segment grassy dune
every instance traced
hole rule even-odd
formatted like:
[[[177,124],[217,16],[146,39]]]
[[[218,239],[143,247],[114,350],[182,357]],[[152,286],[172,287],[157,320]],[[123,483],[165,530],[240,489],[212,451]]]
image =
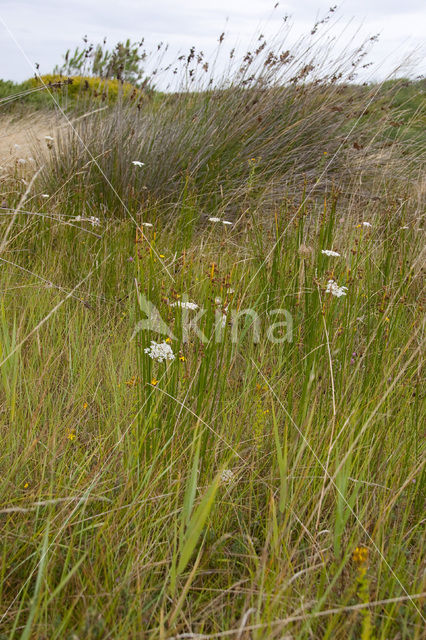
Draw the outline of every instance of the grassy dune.
[[[422,99],[419,85],[356,86],[341,78],[332,70],[317,79],[308,77],[304,57],[284,77],[268,66],[249,83],[236,74],[233,86],[208,86],[147,99],[142,105],[122,98],[97,112],[97,101],[61,115],[74,121],[33,150],[34,161],[10,163],[1,175],[0,422],[2,435],[0,516],[2,529],[0,639],[269,639],[298,638],[409,639],[422,637],[424,591],[424,403],[421,388],[424,340],[424,263],[421,129]],[[152,340],[174,359],[151,359]],[[158,324],[143,324],[147,308]]]

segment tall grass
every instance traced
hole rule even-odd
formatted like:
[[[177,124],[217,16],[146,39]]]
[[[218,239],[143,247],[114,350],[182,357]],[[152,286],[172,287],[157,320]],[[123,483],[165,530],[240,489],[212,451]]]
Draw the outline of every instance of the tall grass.
[[[77,122],[76,133],[58,134],[29,193],[29,176],[18,166],[2,179],[6,242],[2,243],[0,336],[2,456],[1,513],[2,526],[0,638],[177,638],[422,638],[424,588],[422,510],[424,471],[422,356],[424,344],[422,219],[419,157],[411,136],[387,137],[390,128],[366,102],[365,90],[325,78],[280,85],[263,65],[259,77],[244,85],[213,87],[161,97],[139,109],[123,102]],[[145,295],[171,330],[174,361],[158,363],[144,351],[151,342],[165,339],[154,330],[134,331],[145,315],[138,302]],[[199,322],[205,342],[192,330],[183,341],[181,307],[171,305],[186,298],[206,309]],[[326,289],[331,279],[348,290],[337,299]],[[259,316],[259,336],[255,339],[254,316],[240,313],[248,309]],[[386,95],[373,88],[367,99],[384,101]],[[301,76],[302,58],[291,73]],[[91,226],[90,216],[100,217],[100,226]],[[234,223],[211,222],[212,216]],[[332,248],[340,257],[322,254]]]
[[[111,214],[126,215],[126,208],[136,213],[151,196],[173,204],[186,187],[197,193],[202,210],[211,211],[220,204],[235,215],[247,199],[247,192],[261,194],[270,211],[288,191],[299,193],[305,182],[312,189],[337,181],[342,187],[363,179],[368,189],[378,186],[367,175],[376,169],[380,157],[380,177],[407,174],[407,163],[395,154],[399,139],[395,134],[395,124],[418,119],[418,114],[404,113],[404,105],[391,99],[398,91],[398,84],[392,83],[363,87],[349,84],[367,52],[369,41],[334,59],[330,55],[331,45],[317,34],[302,38],[291,50],[287,49],[285,39],[268,45],[261,34],[252,50],[239,59],[232,49],[226,71],[219,75],[194,48],[177,63],[176,91],[168,94],[147,94],[144,98],[124,99],[109,109],[78,120],[73,128],[63,128],[44,172],[43,190],[60,189],[62,199],[69,201],[77,194],[77,206],[92,208],[106,207]],[[135,159],[146,163],[142,169],[131,164]]]

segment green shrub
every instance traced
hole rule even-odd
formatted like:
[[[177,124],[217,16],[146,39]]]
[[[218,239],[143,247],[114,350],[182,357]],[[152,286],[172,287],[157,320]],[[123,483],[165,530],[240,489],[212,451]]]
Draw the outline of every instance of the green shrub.
[[[33,78],[29,81],[30,86],[35,87],[41,87],[46,85],[50,90],[65,92],[69,98],[74,99],[86,95],[91,99],[101,101],[115,102],[119,96],[123,98],[140,99],[143,95],[142,91],[131,84],[126,82],[122,82],[116,79],[108,79],[96,77],[76,76],[72,76],[66,77],[59,74],[47,74],[42,76]]]

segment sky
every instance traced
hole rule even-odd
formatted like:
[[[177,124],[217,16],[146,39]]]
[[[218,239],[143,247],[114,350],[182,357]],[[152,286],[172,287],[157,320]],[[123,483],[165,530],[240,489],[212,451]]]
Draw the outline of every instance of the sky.
[[[0,0],[0,78],[21,81],[33,76],[35,63],[40,64],[40,73],[50,73],[68,48],[73,49],[82,42],[82,36],[87,35],[90,42],[101,42],[105,36],[111,46],[128,38],[135,41],[144,38],[148,50],[160,42],[169,43],[169,55],[175,56],[179,52],[187,53],[191,45],[211,56],[217,45],[218,36],[224,31],[226,35],[225,42],[229,50],[235,45],[243,50],[248,48],[256,33],[263,33],[267,40],[277,34],[283,25],[283,16],[290,15],[291,30],[287,40],[290,44],[302,35],[309,33],[316,19],[325,15],[332,2],[321,0],[292,0],[281,2],[275,10],[276,0],[35,0]],[[380,80],[390,75],[409,53],[414,52],[409,66],[403,66],[396,75],[413,77],[425,74],[426,1],[422,0],[342,0],[333,16],[334,24],[327,27],[329,35],[340,35],[339,44],[334,45],[334,52],[345,45],[355,33],[357,44],[365,37],[380,33],[379,39],[370,52],[368,59],[373,65],[361,73],[361,80]]]

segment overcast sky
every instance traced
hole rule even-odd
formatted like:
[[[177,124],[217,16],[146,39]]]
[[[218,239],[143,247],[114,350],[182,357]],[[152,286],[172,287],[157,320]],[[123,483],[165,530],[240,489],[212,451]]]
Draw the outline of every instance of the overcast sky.
[[[84,34],[94,43],[100,42],[105,35],[111,45],[126,38],[137,40],[144,37],[149,48],[161,41],[169,43],[171,52],[186,52],[193,45],[209,54],[213,51],[220,33],[226,31],[226,43],[230,48],[237,43],[242,47],[248,47],[252,37],[261,31],[267,37],[276,34],[282,25],[284,14],[290,14],[292,26],[291,39],[309,32],[316,17],[324,15],[333,2],[321,0],[291,0],[279,3],[278,9],[274,9],[275,0],[0,0],[0,78],[20,81],[32,76],[35,62],[40,64],[41,73],[50,73],[67,49],[81,44]],[[411,76],[425,74],[426,1],[422,0],[346,0],[338,5],[337,24],[330,33],[338,34],[350,22],[341,42],[360,27],[357,43],[365,36],[380,33],[380,38],[368,58],[376,64],[364,72],[364,79],[381,79],[391,73],[409,51],[417,50],[410,73]]]

